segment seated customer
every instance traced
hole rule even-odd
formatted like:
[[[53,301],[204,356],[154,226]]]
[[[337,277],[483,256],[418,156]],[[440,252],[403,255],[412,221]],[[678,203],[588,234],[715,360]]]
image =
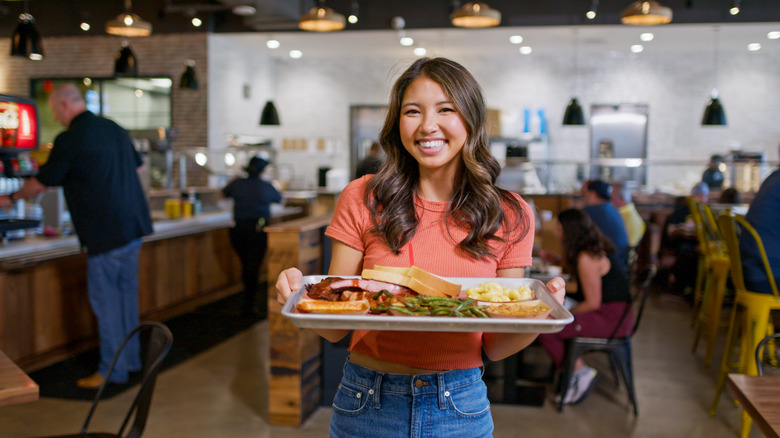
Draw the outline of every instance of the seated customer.
[[[627,277],[621,265],[615,261],[614,247],[582,210],[570,209],[562,212],[558,216],[559,224],[556,232],[560,239],[565,252],[564,259],[572,277],[578,286],[578,291],[566,297],[567,303],[572,299],[573,307],[569,308],[575,320],[558,333],[543,334],[538,337],[541,344],[550,355],[556,367],[560,370],[565,354],[565,340],[576,337],[609,337],[618,323],[630,300]],[[567,392],[565,403],[574,404],[581,402],[595,384],[598,373],[579,358],[575,365],[575,371]],[[628,315],[617,332],[616,336],[626,336],[630,333],[632,317]]]
[[[628,242],[630,247],[634,247],[638,245],[644,235],[646,228],[645,222],[638,212],[632,200],[631,192],[624,182],[615,182],[612,184],[611,201],[612,205],[617,208],[624,222],[628,236]]]
[[[777,214],[780,210],[780,168],[768,176],[761,185],[750,206],[745,218],[755,229],[762,241],[775,281],[780,280],[780,219]],[[750,291],[764,293],[772,293],[770,285],[763,266],[763,261],[751,234],[743,231],[740,235],[739,241],[745,285]]]
[[[609,202],[611,198],[611,188],[609,184],[602,180],[592,180],[583,186],[583,198],[585,205],[583,209],[590,217],[595,224],[606,237],[609,238],[616,249],[616,261],[625,269],[629,248],[628,235],[625,225],[621,216],[617,209]]]

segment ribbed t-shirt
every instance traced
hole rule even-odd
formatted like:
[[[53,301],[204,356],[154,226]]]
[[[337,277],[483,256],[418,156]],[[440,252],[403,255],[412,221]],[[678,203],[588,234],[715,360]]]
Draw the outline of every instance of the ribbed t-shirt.
[[[370,213],[363,200],[363,194],[370,175],[353,181],[341,192],[331,223],[325,232],[327,236],[364,253],[363,268],[371,269],[376,265],[386,266],[407,267],[412,265],[444,277],[495,277],[498,270],[531,266],[534,228],[533,215],[527,204],[516,194],[528,221],[527,233],[522,240],[511,244],[513,238],[504,235],[503,227],[499,235],[508,242],[490,242],[496,257],[476,260],[457,248],[457,243],[467,236],[467,232],[452,225],[448,229],[444,220],[448,202],[431,202],[415,196],[416,212],[419,218],[418,228],[409,243],[403,247],[398,255],[393,254],[377,235],[371,232],[373,226],[370,219]],[[350,350],[375,358],[411,367],[439,370],[472,368],[482,365],[482,333],[385,331],[355,330],[352,336]],[[514,233],[522,232],[518,228]]]

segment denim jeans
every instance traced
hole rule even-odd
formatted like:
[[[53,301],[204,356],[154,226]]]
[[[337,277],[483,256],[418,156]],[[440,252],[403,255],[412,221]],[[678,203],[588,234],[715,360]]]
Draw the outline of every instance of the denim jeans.
[[[392,374],[375,371],[347,361],[344,367],[344,375],[333,402],[333,412],[330,422],[330,437],[363,437],[370,436],[376,438],[396,437],[433,438],[475,438],[492,436],[493,424],[486,386],[482,380],[483,368],[454,370],[432,374],[416,375]]]
[[[104,377],[115,352],[125,336],[139,324],[138,291],[138,260],[142,239],[136,239],[124,246],[102,253],[88,257],[87,264],[88,297],[97,320],[100,344],[100,361],[97,372]],[[109,381],[120,383],[127,381],[129,372],[141,369],[140,344],[137,334],[126,346],[116,364]]]

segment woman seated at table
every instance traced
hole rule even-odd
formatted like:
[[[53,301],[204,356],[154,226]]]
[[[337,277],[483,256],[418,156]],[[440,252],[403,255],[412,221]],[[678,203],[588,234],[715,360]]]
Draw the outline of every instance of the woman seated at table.
[[[569,209],[559,213],[556,234],[561,241],[565,253],[562,257],[574,281],[578,286],[578,290],[566,296],[567,305],[574,317],[574,321],[558,333],[543,334],[538,337],[541,344],[550,355],[556,367],[560,369],[564,359],[566,340],[575,337],[609,337],[619,322],[630,300],[628,281],[621,264],[615,262],[615,248],[609,239],[605,237],[584,211],[576,209]],[[576,404],[584,399],[595,384],[598,374],[594,368],[587,366],[583,360],[578,358],[564,403]],[[633,318],[628,314],[615,336],[627,336],[631,330]]]

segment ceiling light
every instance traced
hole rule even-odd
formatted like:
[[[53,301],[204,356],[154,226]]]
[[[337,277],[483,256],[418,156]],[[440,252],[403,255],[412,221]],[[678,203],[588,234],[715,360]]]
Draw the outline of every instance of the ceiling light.
[[[297,59],[301,58],[303,56],[303,52],[300,50],[290,50],[288,54],[290,58]]]
[[[32,15],[27,12],[27,2],[25,2],[25,12],[19,15],[18,20],[18,24],[12,36],[11,47],[11,56],[25,57],[31,60],[42,60],[44,56],[41,37],[35,26],[35,21]]]
[[[426,49],[421,47],[418,47],[413,50],[414,55],[419,56],[421,57],[426,55],[427,54],[427,50]]]
[[[519,52],[524,55],[528,55],[532,53],[532,47],[528,46],[522,46],[519,48]]]
[[[733,6],[730,8],[729,12],[731,15],[735,15],[739,14],[740,10],[740,0],[734,0]]]
[[[273,102],[268,100],[262,110],[259,124],[267,126],[276,126],[280,125],[278,113]]]
[[[345,27],[346,21],[344,16],[323,5],[321,0],[320,5],[311,9],[305,14],[301,16],[298,25],[300,29],[308,31],[325,32],[336,31],[341,30]]]
[[[152,29],[152,24],[143,20],[137,15],[130,12],[131,6],[131,0],[125,0],[125,11],[106,23],[105,29],[108,34],[127,37],[141,37],[150,36]]]
[[[193,17],[191,21],[192,25],[195,27],[199,27],[202,25],[202,21],[201,19],[197,17]]]
[[[269,39],[266,43],[267,48],[272,49],[276,49],[280,47],[280,42],[277,40],[273,39]]]
[[[621,12],[621,20],[623,24],[632,25],[655,25],[666,24],[672,21],[673,13],[669,7],[663,6],[658,1],[636,1]]]
[[[585,123],[583,111],[577,100],[579,76],[578,73],[578,41],[579,39],[577,29],[573,29],[573,43],[574,47],[573,52],[573,68],[572,75],[574,78],[572,97],[564,112],[564,115],[562,123],[564,125],[584,125]]]
[[[501,20],[501,13],[497,10],[493,9],[485,3],[481,2],[468,2],[451,15],[451,21],[454,26],[469,28],[480,28],[491,27],[499,25]]]
[[[87,22],[82,22],[80,25],[80,29],[86,32],[87,31],[89,31],[91,27],[89,23]]]
[[[761,49],[761,44],[759,43],[751,43],[747,45],[747,49],[750,51],[757,51]]]
[[[255,15],[256,11],[256,8],[250,5],[237,5],[232,8],[232,10],[233,14],[241,16],[250,16]]]
[[[515,44],[520,44],[523,42],[524,38],[520,35],[513,35],[509,37],[509,39],[510,43]]]
[[[357,23],[359,19],[358,15],[359,11],[359,5],[357,0],[353,0],[351,3],[351,12],[347,19],[350,24],[355,24]]]
[[[199,85],[195,69],[194,70],[195,61],[191,59],[188,59],[185,64],[185,68],[182,75],[181,75],[179,87],[186,89],[191,89],[195,90],[199,88]]]
[[[407,46],[405,47],[411,46],[415,43],[414,42],[413,38],[409,37],[403,37],[401,39],[400,37],[399,43],[403,46]]]
[[[767,33],[767,38],[771,40],[773,40],[780,39],[780,31],[771,31]]]
[[[715,34],[713,63],[714,63],[713,71],[715,72],[715,86],[712,90],[711,94],[711,98],[706,107],[703,115],[701,125],[716,125],[723,126],[727,124],[726,119],[725,112],[719,100],[717,88],[718,80],[718,55],[719,47],[718,28],[714,26],[713,30]]]
[[[633,53],[641,53],[644,49],[643,45],[640,44],[630,45],[630,51]]]
[[[122,47],[118,53],[115,60],[115,65],[114,76],[120,77],[121,76],[138,76],[138,68],[136,59],[127,42],[123,42]]]
[[[640,40],[646,42],[652,41],[654,38],[654,34],[652,33],[647,32],[645,33],[641,33],[640,36]]]
[[[599,0],[592,0],[591,6],[589,10],[586,13],[586,17],[590,20],[594,20],[597,15],[598,6]]]

